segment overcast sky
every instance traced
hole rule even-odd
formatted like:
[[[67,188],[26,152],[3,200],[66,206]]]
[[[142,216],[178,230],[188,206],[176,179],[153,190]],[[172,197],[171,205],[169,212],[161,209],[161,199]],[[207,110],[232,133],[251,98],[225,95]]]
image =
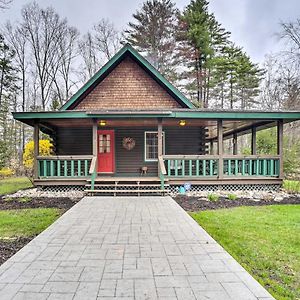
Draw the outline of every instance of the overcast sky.
[[[291,21],[300,16],[300,0],[210,0],[210,11],[214,13],[217,19],[226,29],[232,33],[232,40],[238,45],[243,47],[255,62],[262,62],[264,58],[265,54],[276,51],[281,47],[274,34],[279,31],[279,25],[280,21]],[[53,6],[61,16],[67,17],[68,21],[83,33],[92,27],[101,18],[109,18],[119,29],[123,29],[131,18],[132,13],[137,9],[141,7],[143,0],[41,0],[36,1],[42,6]],[[0,24],[9,19],[12,21],[19,20],[21,7],[29,1],[27,0],[14,0],[9,10],[0,12]],[[175,1],[180,9],[184,8],[190,1],[188,0],[178,0]]]

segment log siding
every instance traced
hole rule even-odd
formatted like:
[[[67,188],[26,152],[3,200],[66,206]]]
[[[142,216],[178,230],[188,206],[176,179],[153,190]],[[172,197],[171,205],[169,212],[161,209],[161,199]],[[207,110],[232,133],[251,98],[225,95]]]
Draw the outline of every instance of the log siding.
[[[145,147],[144,135],[145,131],[157,131],[157,127],[139,127],[137,128],[109,128],[115,130],[115,155],[116,175],[139,175],[141,166],[148,166],[148,176],[157,176],[157,161],[145,161],[144,145]],[[192,155],[206,153],[205,142],[205,128],[201,127],[199,128],[195,127],[191,128],[183,127],[170,127],[168,128],[163,128],[165,135],[165,154],[171,155],[175,154]],[[88,155],[92,154],[92,128],[59,128],[56,135],[56,155]],[[122,145],[123,137],[131,137],[135,139],[136,145],[132,150],[126,150]]]

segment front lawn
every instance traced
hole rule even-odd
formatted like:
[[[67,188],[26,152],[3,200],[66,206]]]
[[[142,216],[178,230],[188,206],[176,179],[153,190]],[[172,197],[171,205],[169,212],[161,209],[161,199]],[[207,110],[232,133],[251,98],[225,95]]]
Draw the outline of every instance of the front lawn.
[[[0,180],[0,195],[3,195],[13,193],[21,189],[29,188],[32,187],[32,184],[30,180],[26,177],[11,177],[13,178],[1,179]]]
[[[61,214],[60,210],[55,208],[39,208],[35,209],[30,209],[10,210],[0,211],[0,240],[8,240],[20,237],[31,237],[37,235],[45,229],[55,221]]]
[[[300,205],[285,205],[275,206],[251,207],[243,207],[191,213],[192,217],[237,260],[277,299],[300,299]]]

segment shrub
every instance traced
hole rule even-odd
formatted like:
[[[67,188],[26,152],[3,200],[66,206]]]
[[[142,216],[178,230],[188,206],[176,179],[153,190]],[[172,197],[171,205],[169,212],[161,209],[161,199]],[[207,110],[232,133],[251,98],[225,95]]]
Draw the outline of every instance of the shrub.
[[[14,175],[14,171],[12,169],[8,168],[3,167],[5,168],[0,169],[0,177],[9,177]]]
[[[227,196],[229,200],[236,200],[237,199],[237,195],[233,194],[228,194]]]
[[[212,194],[208,194],[208,196],[207,196],[209,201],[218,201],[219,199],[219,195],[211,193]]]
[[[300,181],[286,180],[284,180],[283,185],[283,187],[287,192],[292,193],[300,193]]]
[[[34,141],[29,141],[25,146],[23,157],[23,162],[24,166],[28,169],[32,169],[33,168],[34,154]],[[39,155],[42,156],[48,156],[52,154],[52,145],[50,141],[48,140],[40,140],[39,143]]]

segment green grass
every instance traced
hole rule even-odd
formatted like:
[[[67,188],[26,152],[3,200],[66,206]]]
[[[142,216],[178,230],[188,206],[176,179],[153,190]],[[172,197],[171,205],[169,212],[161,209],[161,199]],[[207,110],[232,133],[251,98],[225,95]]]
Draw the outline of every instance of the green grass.
[[[0,240],[12,239],[18,237],[28,237],[39,234],[41,232],[54,222],[61,214],[59,209],[49,208],[38,208],[36,209],[28,209],[12,210],[8,210],[0,211]]]
[[[283,187],[287,192],[292,193],[300,193],[300,181],[292,180],[284,180],[283,183]]]
[[[0,195],[3,195],[13,193],[21,189],[32,187],[32,183],[30,181],[27,177],[12,177],[14,178],[0,179]]]
[[[196,221],[204,228],[236,259],[265,287],[271,292],[276,299],[300,299],[300,205],[273,205],[275,206],[251,207],[243,207],[200,212],[191,214]]]

